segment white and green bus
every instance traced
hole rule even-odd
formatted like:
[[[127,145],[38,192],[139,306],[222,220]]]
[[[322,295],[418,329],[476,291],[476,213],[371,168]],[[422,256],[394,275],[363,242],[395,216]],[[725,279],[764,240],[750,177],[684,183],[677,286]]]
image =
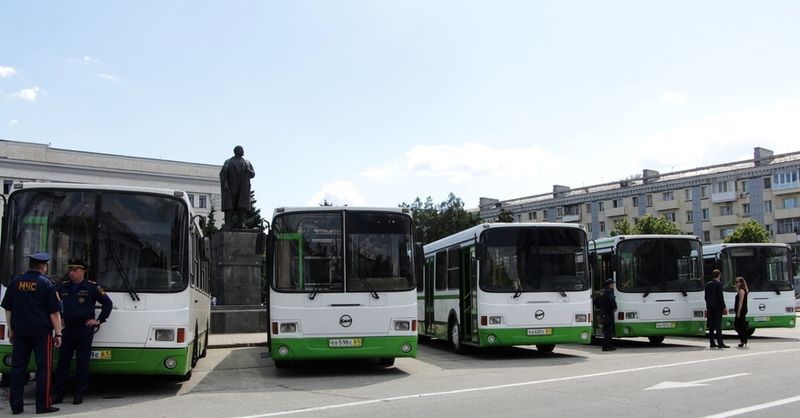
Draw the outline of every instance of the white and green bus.
[[[457,353],[465,346],[488,347],[520,345],[536,345],[539,351],[551,352],[556,344],[591,343],[591,285],[588,272],[587,239],[585,231],[577,225],[548,223],[488,223],[475,226],[424,246],[425,257],[424,278],[418,285],[418,314],[421,335],[446,340]]]
[[[717,269],[721,271],[721,281],[729,314],[723,317],[723,329],[733,329],[735,314],[733,310],[736,291],[734,283],[737,276],[745,277],[749,289],[747,319],[751,335],[758,328],[786,327],[791,328],[796,326],[795,303],[792,263],[792,253],[789,245],[778,243],[732,243],[703,246],[706,278],[710,279],[711,271]]]
[[[589,248],[592,254],[594,278],[594,287],[598,293],[602,291],[602,282],[607,279],[613,279],[615,283],[615,297],[618,308],[615,323],[615,337],[646,337],[654,344],[661,344],[666,336],[704,335],[706,327],[702,253],[702,245],[697,237],[685,235],[628,235],[600,239],[590,242]],[[595,313],[595,336],[602,337],[601,316]]]
[[[277,368],[284,367],[294,360],[332,359],[378,359],[384,365],[393,365],[396,357],[415,357],[417,352],[415,274],[421,251],[415,251],[413,221],[407,209],[385,209],[323,206],[303,208],[279,208],[275,211],[268,238],[267,255],[267,273],[270,286],[268,303],[269,341],[270,352]]]
[[[181,191],[101,185],[21,183],[10,193],[3,217],[2,249],[0,253],[0,277],[3,291],[11,278],[28,270],[28,255],[39,252],[52,253],[49,276],[58,283],[66,274],[69,258],[80,258],[89,263],[87,277],[105,287],[114,305],[110,317],[94,336],[90,366],[91,373],[112,374],[168,375],[187,378],[198,359],[206,353],[210,318],[209,271],[206,241],[203,237],[198,217],[193,215],[186,193]],[[9,373],[11,358],[4,311],[0,310],[0,373]]]

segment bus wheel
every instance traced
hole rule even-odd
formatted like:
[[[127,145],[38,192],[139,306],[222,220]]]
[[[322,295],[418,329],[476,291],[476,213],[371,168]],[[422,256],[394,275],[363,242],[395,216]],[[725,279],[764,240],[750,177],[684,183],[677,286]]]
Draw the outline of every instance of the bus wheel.
[[[189,370],[185,375],[181,375],[173,376],[174,381],[181,382],[185,382],[190,380],[192,376],[192,370]]]
[[[204,341],[203,349],[199,357],[201,358],[205,358],[207,354],[208,345],[210,329],[209,325],[207,324]]]
[[[663,343],[665,337],[663,336],[650,336],[648,338],[651,345],[659,345],[662,343]]]
[[[541,352],[546,353],[552,353],[555,347],[555,344],[537,344],[536,346],[538,351]]]
[[[458,324],[458,320],[452,319],[450,322],[449,330],[450,344],[453,351],[458,354],[462,353],[463,349],[462,343],[460,339],[460,333]]]
[[[199,337],[198,330],[197,325],[195,331],[195,336],[192,349],[192,352],[191,365],[193,369],[196,365],[199,359],[200,354],[199,351],[199,341],[198,343]]]
[[[391,357],[389,358],[379,358],[379,363],[383,366],[388,367],[393,366],[395,362],[395,358]]]

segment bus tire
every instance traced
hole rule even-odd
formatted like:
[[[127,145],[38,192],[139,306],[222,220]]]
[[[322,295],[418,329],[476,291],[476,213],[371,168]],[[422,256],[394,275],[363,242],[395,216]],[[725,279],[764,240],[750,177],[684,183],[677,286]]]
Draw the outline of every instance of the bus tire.
[[[204,341],[203,349],[199,357],[201,358],[205,358],[207,354],[208,345],[209,339],[210,328],[207,322],[207,326],[205,334]]]
[[[192,376],[192,370],[190,370],[184,375],[180,375],[172,376],[173,380],[177,382],[185,382],[190,380]]]
[[[449,322],[448,333],[449,342],[452,349],[455,353],[460,354],[463,352],[463,347],[462,343],[460,339],[460,333],[458,321],[453,316]]]
[[[555,347],[555,344],[537,344],[536,346],[538,351],[544,353],[552,353]]]
[[[395,362],[395,358],[393,357],[390,357],[386,358],[379,358],[379,364],[385,367],[389,367],[393,366]]]
[[[649,336],[648,339],[651,345],[657,346],[658,345],[662,344],[665,338],[664,336]]]
[[[193,369],[196,365],[199,359],[200,354],[199,351],[199,337],[197,325],[196,324],[195,335],[195,336],[192,348],[191,366]]]

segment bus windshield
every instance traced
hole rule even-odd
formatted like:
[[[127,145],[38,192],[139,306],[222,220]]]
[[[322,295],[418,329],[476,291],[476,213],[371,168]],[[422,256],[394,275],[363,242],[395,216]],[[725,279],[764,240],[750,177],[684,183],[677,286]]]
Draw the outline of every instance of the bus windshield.
[[[32,189],[14,193],[9,201],[8,228],[4,251],[5,261],[2,270],[4,280],[27,270],[28,256],[39,251],[53,254],[48,275],[56,281],[66,276],[68,259],[75,258],[85,260],[90,265],[86,276],[112,291],[165,292],[183,290],[187,285],[185,270],[185,238],[181,232],[188,227],[187,208],[177,199],[165,196],[79,190]]]
[[[334,292],[366,292],[410,290],[414,287],[412,260],[413,241],[411,219],[406,215],[390,213],[359,211],[341,212],[311,212],[293,213],[277,216],[273,222],[275,269],[273,285],[276,291],[317,293]]]
[[[732,247],[723,249],[720,255],[722,275],[721,280],[726,291],[735,291],[735,278],[739,276],[744,277],[748,285],[748,291],[788,291],[793,289],[792,273],[790,263],[790,252],[788,248],[782,247],[756,246],[752,247]]]
[[[485,260],[483,264],[480,285],[483,290],[491,292],[553,292],[580,291],[589,289],[585,252],[586,238],[582,230],[567,228],[493,228],[484,232],[481,239],[485,242]]]
[[[619,275],[617,279],[617,289],[623,292],[675,292],[698,291],[703,289],[702,272],[701,245],[697,240],[681,239],[630,239],[619,242],[618,247]]]

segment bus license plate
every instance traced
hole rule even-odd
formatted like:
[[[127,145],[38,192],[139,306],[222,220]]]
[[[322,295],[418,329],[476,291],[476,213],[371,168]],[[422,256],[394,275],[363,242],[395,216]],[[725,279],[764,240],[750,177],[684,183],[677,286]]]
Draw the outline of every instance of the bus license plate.
[[[766,322],[770,321],[771,318],[768,316],[755,316],[754,318],[754,322]]]
[[[111,358],[111,351],[109,350],[95,350],[90,352],[90,360],[110,360]]]
[[[671,328],[676,328],[676,323],[674,322],[657,322],[656,324],[656,328],[660,329]]]
[[[534,328],[532,329],[527,329],[527,335],[530,336],[548,336],[552,335],[554,329],[550,328]]]
[[[360,347],[364,344],[361,338],[350,338],[346,339],[329,339],[329,348],[348,347]]]

